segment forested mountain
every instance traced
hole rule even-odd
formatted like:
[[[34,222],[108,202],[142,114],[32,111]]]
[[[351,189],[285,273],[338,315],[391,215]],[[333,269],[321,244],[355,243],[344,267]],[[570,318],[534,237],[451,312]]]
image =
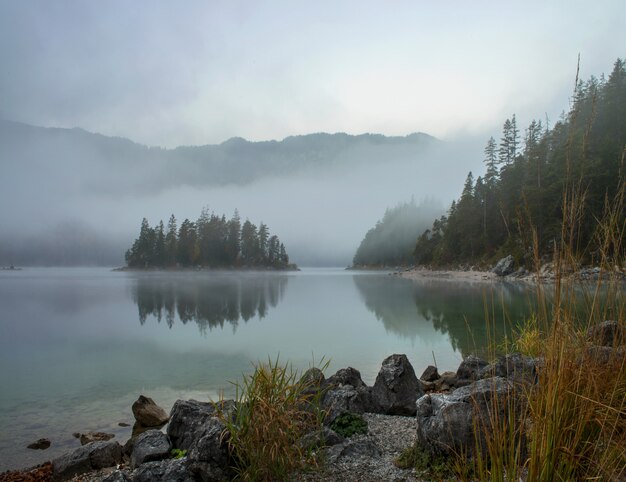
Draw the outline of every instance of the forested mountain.
[[[178,228],[177,221],[172,213],[166,228],[162,220],[154,227],[150,227],[148,220],[143,218],[139,235],[125,256],[128,267],[136,268],[208,267],[212,268],[253,267],[269,267],[277,269],[296,268],[289,264],[289,258],[284,245],[276,235],[271,235],[268,228],[263,222],[258,227],[248,220],[242,224],[237,210],[229,221],[224,215],[220,216],[204,208],[196,222],[185,219]]]
[[[624,61],[618,59],[609,77],[592,77],[586,81],[577,81],[569,112],[551,128],[540,121],[532,121],[522,134],[514,116],[505,121],[499,143],[492,137],[488,141],[484,151],[485,174],[476,178],[469,172],[460,198],[453,202],[447,214],[436,220],[430,229],[419,236],[414,252],[417,263],[439,265],[489,261],[506,254],[513,254],[519,264],[531,265],[532,228],[536,230],[538,246],[541,253],[548,254],[561,237],[564,197],[569,208],[574,206],[576,248],[583,252],[585,262],[593,262],[599,248],[594,233],[607,201],[615,202],[616,194],[623,189],[626,147],[626,73]],[[623,232],[625,209],[622,199],[616,198],[622,213],[617,225]]]
[[[416,238],[430,225],[432,218],[438,216],[443,210],[438,203],[431,200],[425,200],[418,205],[413,198],[410,202],[399,204],[393,208],[387,209],[382,219],[377,222],[376,226],[368,231],[359,246],[353,259],[354,267],[407,265],[413,263],[413,253]]]

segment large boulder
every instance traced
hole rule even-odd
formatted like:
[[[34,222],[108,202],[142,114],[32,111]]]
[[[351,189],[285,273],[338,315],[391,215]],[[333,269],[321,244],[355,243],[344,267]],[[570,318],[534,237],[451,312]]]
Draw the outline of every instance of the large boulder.
[[[170,419],[165,411],[165,410],[156,404],[153,399],[140,395],[138,399],[132,404],[132,412],[137,422],[144,427],[159,427],[165,424]]]
[[[372,395],[374,403],[378,406],[378,412],[391,415],[404,415],[408,416],[415,415],[415,400],[423,395],[424,391],[416,376],[413,368],[405,354],[395,354],[386,358],[383,362],[372,390]]]
[[[131,467],[134,468],[146,462],[157,461],[169,458],[172,447],[168,436],[159,430],[152,429],[141,434],[134,442],[130,459]]]
[[[80,447],[57,458],[52,461],[54,478],[56,480],[68,480],[75,476],[92,470],[96,470],[116,465],[121,462],[122,454],[122,448],[117,442],[109,441],[100,441],[90,443]]]
[[[450,394],[428,394],[420,398],[417,402],[417,438],[421,445],[428,448],[436,453],[447,455],[462,453],[471,454],[477,446],[484,446],[484,430],[490,429],[492,417],[498,417],[501,421],[505,416],[508,397],[513,396],[512,387],[512,382],[500,377],[488,378],[457,389]],[[478,426],[482,430],[475,431]]]
[[[325,391],[322,401],[322,408],[325,412],[324,424],[329,425],[341,414],[347,412],[357,413],[372,412],[376,412],[378,407],[373,400],[371,388],[364,386],[357,388],[349,384],[345,384]]]
[[[347,367],[339,370],[333,375],[327,379],[324,385],[327,387],[332,386],[350,385],[355,388],[366,387],[365,383],[362,381],[360,372],[356,369],[351,367]]]
[[[456,386],[458,387],[470,384],[471,382],[480,379],[481,371],[489,364],[484,360],[474,355],[470,355],[463,360],[459,366],[456,373]]]
[[[204,432],[204,425],[211,419],[215,417],[215,407],[213,403],[205,402],[201,402],[194,400],[177,400],[172,408],[170,415],[170,421],[167,428],[167,433],[174,447],[183,450],[188,450],[196,441],[200,439]]]
[[[171,459],[168,460],[149,462],[143,464],[132,472],[132,482],[195,482],[187,467],[187,463],[185,459]]]
[[[514,259],[510,254],[498,261],[492,270],[492,272],[501,277],[509,275],[515,271],[515,263]]]
[[[196,442],[192,444],[187,454],[189,471],[196,480],[200,480],[204,482],[210,482],[230,480],[232,478],[230,454],[228,448],[229,433],[224,423],[218,417],[211,417],[204,425],[203,431],[201,436]]]
[[[518,353],[514,353],[499,357],[497,361],[479,370],[478,378],[490,378],[495,376],[509,379],[515,382],[520,382],[533,384],[538,381],[538,374],[541,363],[541,360]]]

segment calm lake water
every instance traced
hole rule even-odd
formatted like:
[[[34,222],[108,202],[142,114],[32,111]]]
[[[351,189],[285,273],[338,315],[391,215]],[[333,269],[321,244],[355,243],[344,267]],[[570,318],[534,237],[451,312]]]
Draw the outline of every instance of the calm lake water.
[[[221,394],[233,396],[232,382],[251,371],[253,362],[277,358],[291,361],[295,368],[307,369],[314,360],[331,359],[327,375],[349,365],[359,369],[365,382],[372,385],[383,359],[393,353],[406,353],[418,374],[435,359],[440,371],[455,370],[463,356],[486,346],[488,329],[484,321],[486,304],[499,320],[504,309],[511,325],[521,321],[529,312],[531,294],[520,285],[455,283],[448,281],[410,281],[383,273],[358,273],[335,269],[308,269],[295,273],[129,273],[87,268],[81,269],[27,269],[0,273],[0,471],[41,462],[79,445],[72,432],[103,431],[114,433],[121,444],[130,436],[130,428],[118,427],[118,422],[133,423],[131,404],[141,393],[151,397],[168,411],[177,398],[215,399]],[[46,451],[27,450],[25,445],[43,437],[49,438],[53,445]],[[496,338],[504,335],[504,322],[496,323]]]

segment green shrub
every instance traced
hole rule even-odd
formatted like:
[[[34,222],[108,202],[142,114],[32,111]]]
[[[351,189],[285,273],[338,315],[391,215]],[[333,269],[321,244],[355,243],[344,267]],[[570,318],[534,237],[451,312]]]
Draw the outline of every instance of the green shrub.
[[[344,437],[350,437],[356,434],[366,434],[368,429],[367,423],[361,415],[349,412],[345,412],[338,416],[331,425],[331,429]]]

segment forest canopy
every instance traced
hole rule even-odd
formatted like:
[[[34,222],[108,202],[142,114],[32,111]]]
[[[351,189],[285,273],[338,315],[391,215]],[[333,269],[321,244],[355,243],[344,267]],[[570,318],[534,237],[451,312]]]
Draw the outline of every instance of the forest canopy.
[[[578,198],[575,229],[576,249],[583,254],[583,262],[593,263],[600,250],[595,233],[607,203],[618,202],[618,230],[623,234],[626,209],[618,195],[624,188],[624,160],[626,152],[626,71],[624,61],[618,58],[609,77],[592,77],[586,81],[577,80],[570,110],[551,128],[540,120],[533,120],[521,134],[514,115],[505,121],[499,143],[491,136],[484,150],[485,175],[475,178],[469,172],[460,198],[452,203],[447,215],[438,219],[418,238],[414,253],[418,264],[444,264],[492,261],[500,256],[513,254],[519,264],[531,266],[534,230],[540,254],[549,255],[554,245],[561,241],[564,214],[563,207]]]
[[[209,212],[208,208],[204,208],[197,221],[184,220],[178,228],[176,217],[172,214],[166,227],[162,220],[155,227],[151,227],[146,217],[142,220],[139,236],[125,255],[127,266],[131,268],[162,268],[185,267],[230,268],[238,267],[253,268],[258,267],[280,269],[292,269],[296,266],[289,263],[289,258],[284,245],[276,235],[272,235],[267,226],[262,221],[258,227],[247,219],[242,223],[237,209],[229,221],[224,214],[220,216]]]

